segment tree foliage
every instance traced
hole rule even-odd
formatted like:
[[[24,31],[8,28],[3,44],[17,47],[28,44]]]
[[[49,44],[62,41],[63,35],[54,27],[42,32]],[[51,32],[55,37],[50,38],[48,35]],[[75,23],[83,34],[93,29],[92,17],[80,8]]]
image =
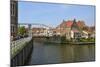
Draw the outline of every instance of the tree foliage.
[[[18,34],[22,35],[26,34],[26,31],[25,26],[21,26],[23,27],[19,27],[18,30]]]

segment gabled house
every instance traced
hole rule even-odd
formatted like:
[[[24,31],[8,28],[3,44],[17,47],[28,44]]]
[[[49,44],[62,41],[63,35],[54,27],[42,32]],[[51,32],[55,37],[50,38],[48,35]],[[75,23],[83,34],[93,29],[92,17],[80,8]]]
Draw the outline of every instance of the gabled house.
[[[82,21],[78,20],[80,21],[76,21],[76,19],[72,20],[68,20],[68,21],[63,20],[63,22],[58,26],[57,26],[55,31],[57,32],[55,33],[60,33],[60,36],[66,36],[66,39],[75,39],[83,37],[87,38],[88,36],[87,37],[88,32],[87,34],[86,31],[83,32],[82,28],[86,26],[84,21]]]
[[[80,38],[81,36],[81,31],[78,26],[75,18],[73,21],[73,24],[71,26],[71,38],[76,39],[76,38]]]

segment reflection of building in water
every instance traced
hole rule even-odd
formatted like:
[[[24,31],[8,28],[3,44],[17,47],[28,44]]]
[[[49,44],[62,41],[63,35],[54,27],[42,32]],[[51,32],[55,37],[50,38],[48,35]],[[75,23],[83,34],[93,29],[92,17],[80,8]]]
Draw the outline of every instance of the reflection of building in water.
[[[66,45],[68,46],[64,45],[62,46],[61,47],[60,51],[61,55],[61,59],[63,63],[66,62],[73,62],[74,60],[74,47],[71,45]]]
[[[17,36],[17,31],[18,27],[17,29],[18,21],[18,2],[14,0],[11,0],[10,7],[11,7],[10,10],[11,14],[10,12],[11,16],[11,36],[15,36],[13,37]]]
[[[77,46],[79,45],[75,46],[74,47],[74,58],[75,56],[74,60],[78,62],[83,61],[89,61],[93,59],[95,59],[90,57],[94,55],[89,55],[92,53],[88,50],[92,48],[91,47],[86,45]]]

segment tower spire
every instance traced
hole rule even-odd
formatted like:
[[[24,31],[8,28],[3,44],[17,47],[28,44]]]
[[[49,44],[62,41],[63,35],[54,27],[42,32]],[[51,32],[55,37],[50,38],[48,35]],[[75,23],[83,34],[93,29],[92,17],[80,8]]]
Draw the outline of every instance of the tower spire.
[[[74,18],[73,22],[76,22],[76,19]]]
[[[64,18],[63,21],[64,22],[65,22]]]

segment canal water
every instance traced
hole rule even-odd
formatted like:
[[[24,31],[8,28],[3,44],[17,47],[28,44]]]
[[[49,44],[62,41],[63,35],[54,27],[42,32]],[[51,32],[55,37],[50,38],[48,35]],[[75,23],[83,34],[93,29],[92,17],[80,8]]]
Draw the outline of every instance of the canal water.
[[[64,63],[80,62],[95,61],[95,45],[92,44],[88,45],[89,44],[85,45],[77,45],[63,44],[46,44],[42,42],[34,42],[33,46],[34,44],[34,46],[30,59],[28,65],[34,65],[49,64]]]

